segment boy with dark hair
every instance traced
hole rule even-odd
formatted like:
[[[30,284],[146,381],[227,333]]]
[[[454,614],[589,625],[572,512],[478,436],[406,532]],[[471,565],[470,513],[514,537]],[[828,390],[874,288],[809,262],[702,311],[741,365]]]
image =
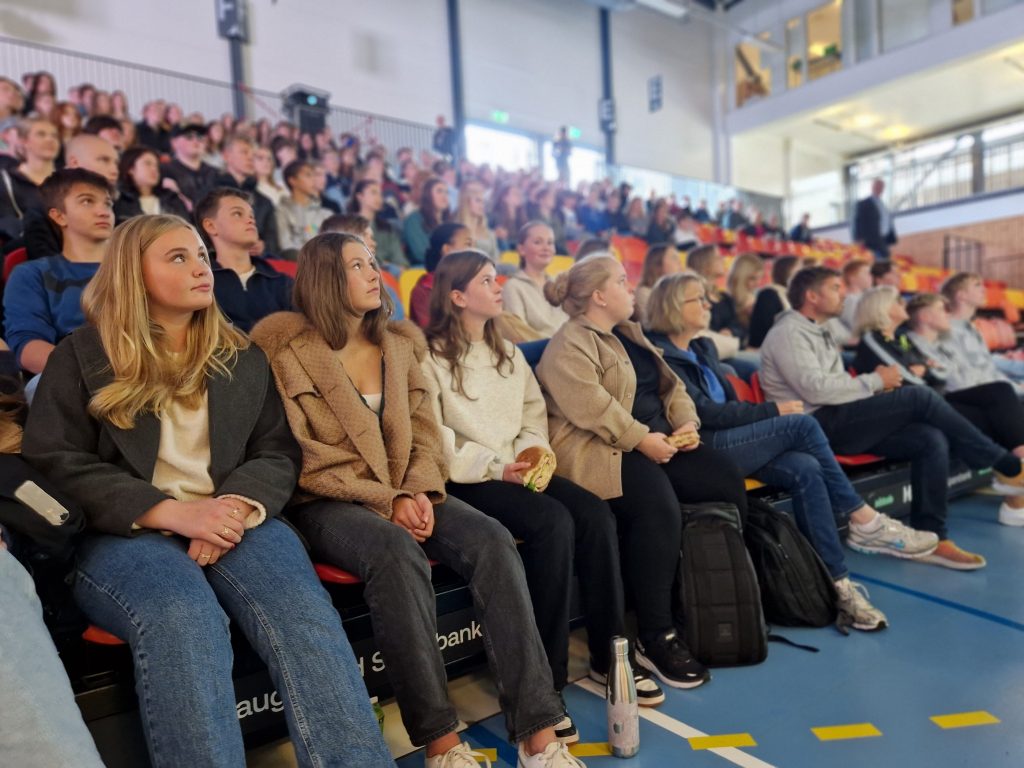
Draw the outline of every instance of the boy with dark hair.
[[[800,269],[789,282],[788,296],[792,309],[779,316],[762,345],[762,385],[768,399],[776,402],[798,400],[818,420],[834,451],[844,454],[872,453],[911,463],[912,504],[911,515],[912,534],[882,526],[850,524],[849,546],[861,552],[886,552],[959,570],[974,570],[986,566],[983,556],[960,549],[948,536],[946,525],[948,479],[951,452],[973,468],[994,467],[1001,491],[1020,494],[1024,481],[1020,459],[982,434],[929,387],[903,386],[898,366],[879,365],[874,371],[853,377],[846,372],[840,351],[825,324],[840,314],[844,298],[840,272],[821,266]],[[939,540],[931,554],[915,556],[929,532]]]
[[[109,142],[119,154],[124,150],[124,130],[120,120],[110,115],[96,115],[89,118],[82,129],[82,133],[97,136]]]
[[[324,220],[331,215],[331,211],[322,207],[317,192],[317,181],[313,165],[303,160],[295,160],[286,165],[283,172],[284,180],[290,194],[281,200],[277,209],[278,234],[282,257],[293,260],[304,243],[317,234]]]
[[[275,254],[280,250],[275,205],[271,200],[257,191],[258,182],[254,162],[254,141],[245,135],[237,135],[228,136],[224,143],[222,153],[224,164],[223,172],[216,178],[216,186],[243,190],[251,196],[251,202],[262,247],[258,247],[258,254]]]
[[[56,343],[84,323],[80,295],[98,269],[114,225],[112,187],[102,175],[80,168],[70,168],[55,172],[42,185],[40,191],[49,219],[61,230],[63,246],[61,253],[19,265],[11,274],[4,295],[6,340],[21,368],[40,374]]]
[[[247,333],[257,321],[274,312],[291,310],[292,279],[276,271],[264,258],[250,255],[259,240],[251,194],[235,188],[218,187],[202,199],[195,208],[195,222],[211,255],[211,264],[214,274],[214,294],[221,308],[234,324]]]

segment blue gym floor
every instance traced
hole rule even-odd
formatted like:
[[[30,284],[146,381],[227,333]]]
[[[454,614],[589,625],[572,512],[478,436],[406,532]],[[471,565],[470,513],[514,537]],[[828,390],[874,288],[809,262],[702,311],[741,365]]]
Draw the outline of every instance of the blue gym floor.
[[[974,495],[951,504],[951,535],[962,547],[986,555],[989,567],[977,572],[960,572],[888,558],[847,554],[853,578],[867,585],[873,602],[887,614],[891,627],[879,633],[852,632],[847,638],[833,630],[779,629],[787,638],[821,648],[817,654],[773,643],[767,660],[759,666],[714,670],[712,682],[692,691],[667,690],[667,701],[641,722],[641,751],[635,759],[621,760],[608,756],[585,757],[588,766],[652,767],[683,766],[763,766],[851,768],[886,766],[943,768],[955,766],[1024,766],[1024,592],[1021,588],[1021,554],[1024,550],[1024,530],[1000,526],[997,521],[998,498]],[[566,689],[566,701],[581,733],[581,744],[598,753],[606,740],[604,701],[577,684]],[[506,743],[502,717],[497,716],[470,727],[463,736],[474,746],[496,750],[498,767],[515,766],[515,752]],[[720,750],[696,749],[687,738],[697,735],[734,736],[756,746]],[[851,738],[850,731],[831,734],[845,737],[821,741],[812,728],[852,725],[876,735]],[[402,768],[422,767],[423,757],[420,751],[397,761]],[[962,714],[941,728],[930,717]]]

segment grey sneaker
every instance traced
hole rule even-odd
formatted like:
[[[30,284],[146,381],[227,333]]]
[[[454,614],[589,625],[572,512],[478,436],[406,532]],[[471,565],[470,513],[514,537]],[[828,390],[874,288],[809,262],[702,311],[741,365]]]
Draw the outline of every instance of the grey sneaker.
[[[911,559],[925,556],[933,552],[938,545],[939,539],[935,533],[915,530],[882,513],[878,513],[878,519],[872,523],[873,530],[865,530],[866,526],[850,522],[847,544],[853,550],[867,554],[885,554],[900,558]]]
[[[861,584],[853,582],[847,577],[834,582],[838,595],[838,611],[850,618],[850,625],[857,630],[866,631],[876,631],[888,627],[886,615],[869,603],[867,590]]]

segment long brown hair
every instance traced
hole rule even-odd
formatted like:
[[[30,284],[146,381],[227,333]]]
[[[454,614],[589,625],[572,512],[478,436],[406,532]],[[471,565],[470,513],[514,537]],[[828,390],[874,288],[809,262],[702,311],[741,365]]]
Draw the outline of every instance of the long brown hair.
[[[433,189],[438,186],[446,186],[444,181],[440,177],[434,176],[427,179],[424,184],[420,196],[419,207],[422,217],[423,228],[428,234],[441,224],[451,220],[451,213],[449,209],[438,211],[433,203]]]
[[[649,247],[645,255],[640,283],[640,287],[652,287],[664,273],[664,262],[666,255],[670,250],[678,257],[675,246],[668,243],[657,243]]]
[[[343,250],[346,245],[353,244],[365,249],[365,245],[361,238],[348,233],[330,232],[317,235],[303,245],[297,256],[297,271],[293,292],[293,303],[296,310],[305,316],[333,350],[342,349],[348,341],[348,320],[357,314],[348,296],[347,276],[343,259]],[[393,303],[381,280],[381,307],[366,313],[360,326],[364,335],[373,344],[381,344],[387,323],[393,312]],[[371,266],[379,273],[379,267],[371,255]]]
[[[137,416],[147,412],[158,413],[176,399],[190,408],[198,408],[206,392],[208,378],[215,375],[229,375],[239,350],[249,347],[249,339],[231,326],[215,302],[193,313],[187,332],[185,353],[175,357],[164,343],[164,330],[151,320],[142,264],[145,251],[161,236],[176,229],[187,228],[198,237],[193,227],[181,218],[167,215],[143,215],[129,219],[114,230],[103,261],[96,274],[83,293],[82,303],[87,321],[95,326],[109,361],[114,380],[94,393],[88,407],[91,416],[123,429],[133,428]]]
[[[454,290],[465,291],[468,285],[485,266],[493,266],[493,262],[482,252],[474,250],[465,250],[451,253],[441,259],[435,271],[430,301],[429,321],[426,330],[426,334],[432,355],[447,362],[453,378],[453,391],[468,398],[463,386],[461,361],[469,351],[470,343],[461,321],[461,309],[452,302],[450,294]],[[492,318],[484,324],[484,339],[492,353],[500,374],[507,363],[509,374],[514,370],[512,357]]]

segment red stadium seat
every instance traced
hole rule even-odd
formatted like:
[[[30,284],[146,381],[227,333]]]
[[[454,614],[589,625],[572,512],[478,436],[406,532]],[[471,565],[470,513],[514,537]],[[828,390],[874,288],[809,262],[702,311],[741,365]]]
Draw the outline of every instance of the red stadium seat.
[[[753,390],[747,382],[735,375],[730,374],[726,377],[735,391],[737,396],[740,401],[750,403],[755,403],[756,401]]]
[[[27,260],[27,251],[25,247],[21,247],[12,251],[5,256],[3,266],[3,281],[6,283],[9,278],[11,273],[16,266]]]
[[[751,376],[750,383],[750,388],[753,398],[752,402],[760,404],[765,402],[765,396],[760,381],[758,372],[754,372]]]
[[[297,271],[297,264],[296,262],[279,259],[268,259],[268,262],[276,271],[294,278]]]
[[[86,641],[94,644],[110,646],[126,645],[125,641],[106,631],[94,625],[90,625],[82,634],[82,638]]]

